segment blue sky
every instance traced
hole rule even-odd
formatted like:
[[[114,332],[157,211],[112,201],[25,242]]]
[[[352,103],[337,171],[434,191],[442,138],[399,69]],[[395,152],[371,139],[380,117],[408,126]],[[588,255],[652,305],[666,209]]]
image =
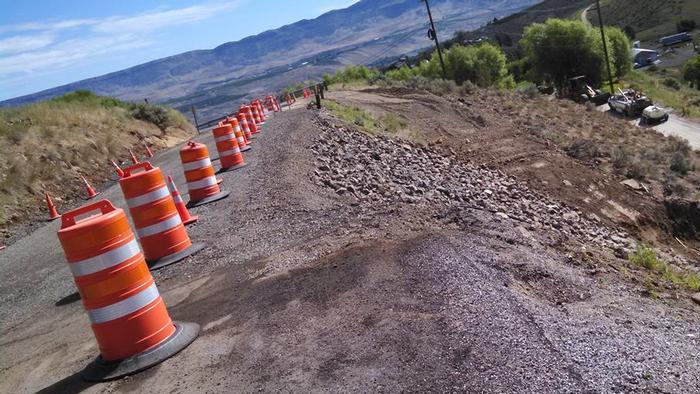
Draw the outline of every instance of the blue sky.
[[[311,19],[331,10],[349,6],[358,0],[223,0],[201,1],[173,0],[167,1],[149,0],[0,0],[0,100],[7,99],[122,69],[149,61],[195,49],[207,49],[303,19]]]

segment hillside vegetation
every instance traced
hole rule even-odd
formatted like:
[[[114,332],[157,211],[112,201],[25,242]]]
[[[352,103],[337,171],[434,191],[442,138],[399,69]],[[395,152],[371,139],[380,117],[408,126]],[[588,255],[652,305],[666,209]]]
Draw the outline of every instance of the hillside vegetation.
[[[682,20],[694,20],[700,23],[700,1],[694,0],[602,0],[601,7],[604,21],[608,24],[613,24],[623,28],[629,26],[633,28],[636,34],[636,38],[645,41],[654,41],[662,36],[676,33],[678,23]],[[596,12],[589,12],[588,17],[592,23],[598,23]]]
[[[31,215],[46,217],[43,193],[47,190],[59,205],[61,201],[71,200],[83,195],[84,187],[79,177],[83,175],[97,186],[115,173],[109,161],[126,161],[129,157],[128,148],[138,153],[145,151],[144,142],[154,150],[174,145],[194,134],[195,130],[179,112],[163,107],[145,104],[130,104],[111,98],[97,96],[87,91],[77,91],[48,101],[21,107],[0,109],[0,180],[0,230]]]

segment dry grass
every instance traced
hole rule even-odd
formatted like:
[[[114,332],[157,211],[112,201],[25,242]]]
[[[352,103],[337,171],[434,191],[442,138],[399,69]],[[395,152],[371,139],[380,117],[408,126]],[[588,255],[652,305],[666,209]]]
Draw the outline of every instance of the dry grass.
[[[113,171],[109,160],[122,161],[128,158],[128,148],[143,153],[145,142],[155,150],[171,146],[191,136],[194,132],[193,128],[181,114],[168,110],[168,125],[162,129],[152,123],[135,119],[129,106],[116,101],[100,102],[92,99],[86,100],[53,100],[27,106],[0,110],[0,149],[3,153],[0,157],[0,229],[22,220],[34,213],[41,213],[45,210],[43,196],[45,190],[55,197],[56,202],[73,199],[83,194],[83,186],[78,177],[83,175],[96,185],[106,181]]]
[[[549,140],[559,146],[571,156],[596,166],[603,171],[621,178],[633,178],[644,181],[646,186],[658,197],[668,196],[675,191],[680,191],[675,197],[700,198],[700,177],[695,164],[700,158],[699,152],[693,151],[686,140],[673,136],[667,137],[651,129],[641,128],[630,125],[623,119],[594,111],[587,111],[585,106],[576,104],[567,100],[557,100],[552,102],[540,97],[532,99],[522,95],[501,93],[511,105],[503,106],[502,116],[512,120],[520,129]],[[547,116],[541,116],[543,111],[547,111]],[[670,186],[669,179],[674,179]]]

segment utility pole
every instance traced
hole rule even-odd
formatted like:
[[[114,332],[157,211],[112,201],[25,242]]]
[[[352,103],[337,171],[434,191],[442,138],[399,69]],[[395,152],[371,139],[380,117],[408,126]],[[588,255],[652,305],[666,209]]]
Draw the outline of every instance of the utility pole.
[[[440,46],[438,36],[432,16],[431,10],[429,4],[429,0],[420,0],[425,2],[430,22],[431,28],[429,32],[429,38],[435,41],[436,46],[442,68],[443,78],[445,80],[447,79],[447,75],[442,53]]]
[[[614,85],[611,70],[608,52],[606,40],[603,23],[602,15],[600,5],[600,1],[596,0],[596,4],[599,21],[599,24],[602,40],[605,57],[606,64],[609,81],[610,87],[610,92],[613,96],[615,94],[614,89]]]

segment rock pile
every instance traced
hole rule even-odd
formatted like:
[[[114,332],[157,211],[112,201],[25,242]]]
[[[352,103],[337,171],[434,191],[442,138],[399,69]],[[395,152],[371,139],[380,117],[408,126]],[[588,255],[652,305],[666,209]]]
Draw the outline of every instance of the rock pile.
[[[389,204],[436,204],[446,208],[458,207],[479,209],[492,212],[495,220],[515,220],[526,224],[532,229],[549,229],[594,245],[627,251],[634,247],[634,242],[627,234],[613,230],[597,223],[597,217],[585,218],[580,211],[568,208],[546,196],[532,190],[512,177],[490,169],[460,162],[450,157],[443,156],[426,147],[385,136],[371,136],[340,126],[332,125],[327,115],[322,114],[318,119],[321,134],[312,147],[317,157],[317,167],[314,174],[315,183],[334,189],[337,194],[351,196],[357,204],[379,207]]]

